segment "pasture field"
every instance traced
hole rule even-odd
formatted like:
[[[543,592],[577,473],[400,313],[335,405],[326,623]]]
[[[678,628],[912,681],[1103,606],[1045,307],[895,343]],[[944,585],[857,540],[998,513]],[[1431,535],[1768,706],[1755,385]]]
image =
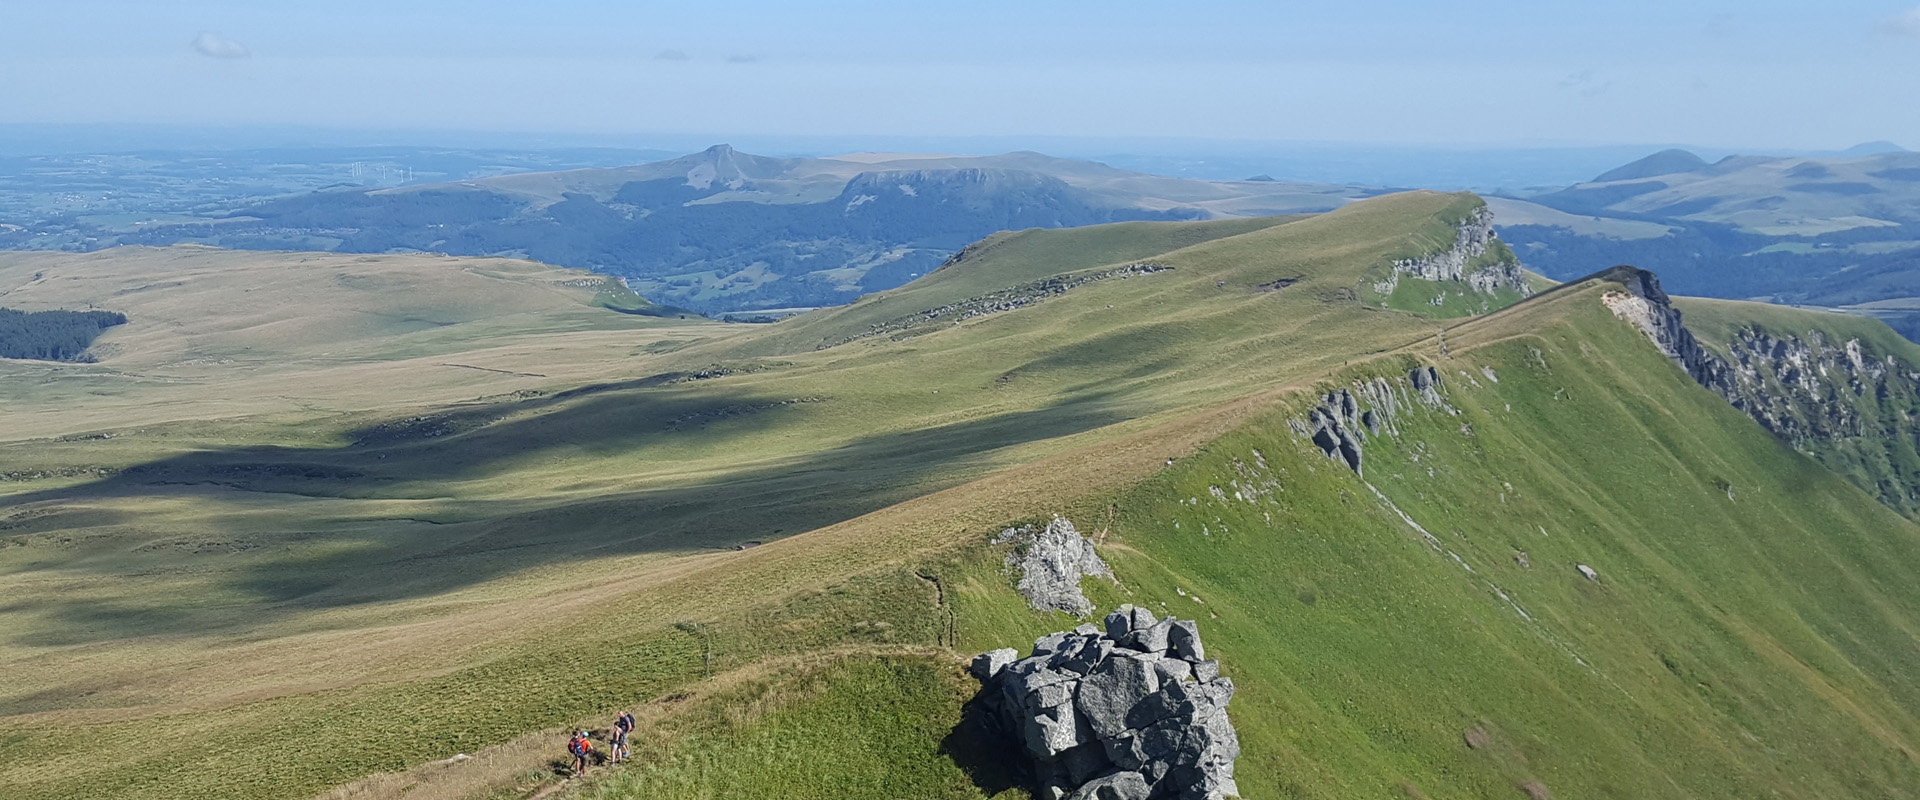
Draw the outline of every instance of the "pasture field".
[[[1920,686],[1902,670],[1920,625],[1920,597],[1903,578],[1920,531],[1695,386],[1583,285],[1475,317],[1428,318],[1367,304],[1355,290],[1391,261],[1443,248],[1476,197],[1414,193],[1367,200],[1322,216],[1006,233],[910,286],[769,326],[735,325],[599,309],[591,276],[519,261],[166,250],[0,257],[0,303],[37,308],[91,304],[128,314],[91,365],[0,363],[0,667],[0,785],[17,797],[406,797],[1021,796],[964,726],[962,658],[1073,623],[1024,609],[987,539],[1004,526],[1065,514],[1098,539],[1120,582],[1086,584],[1099,606],[1142,602],[1197,619],[1240,687],[1241,784],[1253,797],[1519,797],[1536,783],[1561,796],[1901,796],[1919,788]],[[1438,364],[1451,410],[1408,410],[1396,434],[1369,439],[1364,476],[1327,459],[1289,430],[1321,391]],[[606,719],[625,706],[647,719],[642,762],[562,785],[552,773],[553,731]],[[1145,261],[1171,269],[1079,282],[1027,304],[958,319],[921,313],[1059,276],[1077,278]]]

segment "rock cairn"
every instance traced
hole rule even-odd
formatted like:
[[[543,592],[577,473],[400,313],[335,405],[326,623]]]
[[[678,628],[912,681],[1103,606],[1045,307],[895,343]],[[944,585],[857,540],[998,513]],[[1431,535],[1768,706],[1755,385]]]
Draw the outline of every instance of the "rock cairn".
[[[1105,618],[1104,628],[1091,624],[1036,639],[1031,656],[1021,659],[1011,647],[982,654],[974,659],[970,672],[984,684],[980,697],[997,732],[1019,741],[1030,760],[1041,800],[1215,800],[1239,796],[1232,769],[1241,747],[1225,709],[1235,690],[1231,679],[1221,676],[1218,661],[1207,659],[1194,621],[1158,619],[1147,609],[1127,604]]]

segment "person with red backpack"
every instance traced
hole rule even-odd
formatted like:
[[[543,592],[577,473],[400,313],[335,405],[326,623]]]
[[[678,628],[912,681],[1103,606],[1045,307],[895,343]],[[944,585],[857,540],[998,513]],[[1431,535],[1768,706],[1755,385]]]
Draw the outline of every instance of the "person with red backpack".
[[[629,757],[630,753],[628,742],[629,736],[636,726],[635,718],[628,712],[623,711],[616,719],[612,741],[610,743],[610,753],[612,761],[616,763]]]
[[[581,730],[576,732],[568,744],[568,752],[573,756],[573,775],[577,777],[583,774],[587,765],[592,749],[592,744],[587,731]]]

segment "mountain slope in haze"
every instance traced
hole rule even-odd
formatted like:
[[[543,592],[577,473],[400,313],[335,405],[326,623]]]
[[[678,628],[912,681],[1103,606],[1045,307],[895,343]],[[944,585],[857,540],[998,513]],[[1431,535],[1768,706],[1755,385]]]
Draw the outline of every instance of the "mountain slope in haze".
[[[1565,211],[1729,224],[1761,235],[1808,236],[1867,227],[1891,227],[1920,220],[1914,201],[1920,197],[1920,154],[1900,151],[1862,157],[1826,159],[1731,156],[1711,165],[1685,151],[1669,150],[1616,169],[1589,182],[1528,199]]]
[[[1709,166],[1707,162],[1688,150],[1668,149],[1606,172],[1593,179],[1593,183],[1612,183],[1622,181],[1644,179],[1668,174],[1694,172]]]
[[[1920,261],[1920,155],[1898,148],[1865,147],[1840,158],[1790,158],[1731,156],[1711,165],[1683,151],[1663,151],[1604,174],[1593,181],[1534,196],[1499,200],[1503,232],[1530,264],[1553,278],[1570,279],[1601,263],[1632,263],[1659,272],[1676,292],[1703,296],[1839,308],[1883,318],[1909,338],[1920,337]]]
[[[344,189],[269,201],[209,222],[151,227],[118,240],[125,243],[166,244],[184,241],[252,249],[322,249],[352,252],[427,251],[466,255],[513,255],[623,276],[645,297],[702,311],[829,305],[902,284],[934,268],[961,246],[999,230],[1072,227],[1128,220],[1185,220],[1330,210],[1365,193],[1350,188],[1266,181],[1218,182],[1167,178],[1026,152],[984,157],[856,154],[832,158],[769,158],[718,145],[702,153],[631,167],[520,174],[471,181],[376,190]]]
[[[9,796],[264,797],[367,797],[1020,796],[966,727],[964,657],[1078,623],[1028,609],[991,538],[1004,528],[1064,513],[1093,535],[1119,580],[1084,584],[1102,611],[1127,601],[1197,620],[1239,690],[1240,784],[1254,797],[1904,796],[1920,789],[1920,683],[1909,669],[1920,600],[1902,571],[1920,555],[1920,528],[1786,444],[1691,378],[1606,301],[1630,288],[1605,276],[1533,295],[1485,280],[1519,267],[1480,231],[1481,203],[1471,196],[1408,192],[1298,219],[1133,224],[997,235],[918,284],[764,327],[597,313],[631,327],[544,328],[502,345],[485,329],[450,325],[431,351],[291,345],[280,358],[309,379],[274,393],[254,369],[124,370],[108,358],[85,374],[118,392],[63,392],[55,375],[17,383],[40,428],[2,440],[0,618],[0,784]],[[634,706],[649,730],[634,764],[564,786],[551,772],[562,726],[598,726]],[[1306,427],[1330,391],[1349,391],[1377,423],[1357,425],[1363,468],[1327,457]],[[148,405],[137,425],[120,416],[171,379],[261,402],[207,419],[180,402]],[[878,321],[1000,297],[966,318],[854,338]],[[207,282],[210,325],[250,293],[236,282]],[[413,257],[390,264],[422,281],[464,261]],[[132,721],[144,733],[140,748],[88,748]],[[45,300],[92,296],[53,267]],[[158,325],[121,357],[172,349]],[[176,262],[156,283],[191,280],[193,264]],[[1396,308],[1403,287],[1441,303]],[[293,254],[261,271],[302,270]]]

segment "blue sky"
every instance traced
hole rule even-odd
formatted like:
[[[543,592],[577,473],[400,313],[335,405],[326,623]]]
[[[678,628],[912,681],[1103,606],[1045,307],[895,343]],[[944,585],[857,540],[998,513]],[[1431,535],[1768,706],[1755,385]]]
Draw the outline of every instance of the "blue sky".
[[[1836,148],[1880,138],[1920,147],[1920,2],[1594,2],[1512,1],[1293,3],[1047,2],[732,4],[633,2],[177,2],[0,0],[0,123],[138,123],[628,134],[1151,137],[1449,145],[1679,142],[1738,148]]]

